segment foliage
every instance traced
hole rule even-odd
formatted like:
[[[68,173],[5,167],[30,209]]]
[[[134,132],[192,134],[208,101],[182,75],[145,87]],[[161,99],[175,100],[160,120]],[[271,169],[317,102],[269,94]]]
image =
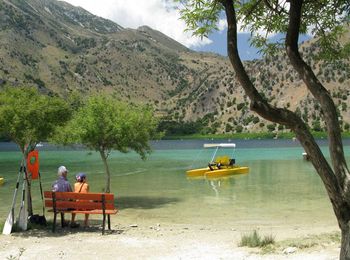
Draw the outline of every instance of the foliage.
[[[76,143],[80,143],[85,145],[92,150],[101,151],[101,149],[106,152],[106,156],[113,149],[126,153],[131,149],[140,154],[145,160],[146,154],[150,152],[150,148],[148,141],[156,136],[156,127],[158,122],[153,116],[153,111],[147,107],[139,107],[116,101],[106,96],[97,96],[89,98],[83,106],[73,115],[73,119],[64,127],[57,131],[55,139],[65,144]]]
[[[57,97],[50,97],[39,93],[37,89],[33,88],[25,87],[12,88],[8,87],[3,90],[0,94],[0,133],[7,136],[17,144],[23,153],[26,145],[33,147],[41,141],[44,141],[51,137],[56,127],[65,124],[70,117],[71,113],[68,104],[63,100]]]
[[[146,159],[146,154],[152,152],[148,140],[157,137],[156,127],[157,129],[158,120],[153,116],[153,112],[149,107],[135,106],[120,102],[106,96],[97,96],[88,98],[85,105],[81,106],[73,116],[72,120],[64,127],[58,130],[53,141],[66,144],[79,143],[84,145],[91,149],[99,152],[106,168],[106,192],[110,192],[110,174],[107,162],[107,159],[112,149],[125,153],[132,149],[138,153],[142,159]]]
[[[323,0],[321,1],[305,1],[302,16],[303,18],[300,27],[300,33],[310,33],[314,35],[316,39],[316,43],[320,46],[321,50],[319,57],[323,59],[332,60],[339,58],[348,57],[350,52],[349,43],[342,44],[339,40],[339,36],[345,32],[344,24],[350,22],[349,11],[350,13],[350,4],[348,0],[335,0],[329,1]],[[277,33],[282,33],[282,35],[287,31],[289,19],[288,14],[289,5],[288,1],[268,1],[253,0],[251,1],[233,1],[237,11],[237,20],[241,28],[251,32],[251,43],[265,54],[272,54],[276,52],[276,48],[280,47],[284,39],[283,35],[278,41],[273,43],[269,41],[269,37]],[[219,1],[209,0],[182,0],[183,6],[181,9],[181,18],[186,22],[187,30],[192,31],[195,36],[207,37],[214,30],[216,30],[223,8]]]
[[[251,234],[244,235],[241,237],[241,241],[239,244],[239,246],[255,247],[264,247],[270,244],[274,244],[275,242],[274,238],[272,235],[264,236],[264,238],[261,237],[255,229]]]
[[[317,235],[309,235],[305,237],[301,237],[294,239],[289,239],[275,242],[274,244],[270,244],[262,248],[261,253],[264,254],[271,254],[283,251],[285,248],[292,247],[302,250],[313,248],[322,248],[326,247],[335,243],[340,243],[341,238],[340,236],[340,232],[334,232],[332,233],[325,233]]]
[[[214,121],[214,114],[212,113],[208,113],[210,114],[206,114],[203,118],[200,118],[193,122],[193,121],[186,122],[180,121],[170,120],[165,118],[159,121],[158,130],[160,132],[164,132],[165,136],[170,137],[170,136],[187,135],[191,135],[201,133],[199,134],[215,133],[216,131],[215,125],[212,125],[212,127],[208,127],[209,124]]]
[[[179,135],[188,135],[192,134],[199,133],[203,127],[203,126],[199,121],[193,122],[180,122],[172,120],[161,120],[159,124],[158,129],[160,132],[164,132],[166,136]]]
[[[271,132],[275,130],[276,126],[276,124],[268,124],[267,127],[267,129]]]

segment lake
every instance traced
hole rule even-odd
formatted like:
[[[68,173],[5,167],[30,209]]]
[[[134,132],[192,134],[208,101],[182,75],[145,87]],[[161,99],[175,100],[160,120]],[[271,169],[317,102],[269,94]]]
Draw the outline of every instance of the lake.
[[[109,162],[111,173],[111,191],[116,195],[116,202],[121,214],[136,222],[140,219],[149,219],[155,223],[164,223],[187,224],[200,223],[206,225],[219,222],[234,226],[246,225],[253,226],[284,225],[335,225],[336,221],[329,201],[322,183],[310,162],[303,160],[302,155],[303,149],[296,140],[191,140],[165,141],[152,142],[153,152],[146,161],[142,161],[138,155],[132,152],[125,154],[114,152],[110,153]],[[75,175],[80,171],[87,174],[91,192],[100,192],[104,190],[105,178],[103,165],[98,153],[85,150],[80,147],[74,149],[44,145],[38,149],[40,153],[40,168],[44,190],[50,190],[52,182],[56,179],[58,166],[65,165],[69,170],[68,180],[73,184]],[[211,158],[212,150],[202,148],[204,142],[233,142],[237,144],[234,154],[237,164],[250,167],[250,173],[218,179],[187,179],[185,172],[188,168],[206,165]],[[6,219],[11,204],[21,156],[14,144],[8,143],[0,143],[0,176],[5,178],[5,184],[0,187],[0,219]],[[42,214],[39,181],[33,181],[32,188],[35,213]],[[328,158],[327,142],[320,139],[319,143]],[[346,159],[350,154],[350,140],[345,140]]]

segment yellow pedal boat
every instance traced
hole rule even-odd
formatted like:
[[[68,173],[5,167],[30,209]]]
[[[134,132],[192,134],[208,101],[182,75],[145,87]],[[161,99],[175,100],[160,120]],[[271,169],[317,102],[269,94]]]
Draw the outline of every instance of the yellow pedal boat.
[[[249,167],[235,165],[237,166],[228,167],[217,169],[213,169],[212,171],[209,167],[196,169],[186,171],[187,176],[190,177],[197,177],[201,176],[208,177],[216,177],[232,175],[237,174],[244,174],[249,173]]]
[[[194,169],[186,171],[187,177],[197,177],[201,176],[206,177],[217,177],[233,175],[238,174],[245,174],[249,173],[249,167],[236,165],[235,160],[226,155],[222,156],[215,157],[219,148],[235,148],[235,144],[231,143],[227,144],[204,144],[204,148],[216,148],[212,157],[211,161],[206,168],[202,168]]]
[[[0,177],[0,184],[1,186],[4,182],[4,178]]]

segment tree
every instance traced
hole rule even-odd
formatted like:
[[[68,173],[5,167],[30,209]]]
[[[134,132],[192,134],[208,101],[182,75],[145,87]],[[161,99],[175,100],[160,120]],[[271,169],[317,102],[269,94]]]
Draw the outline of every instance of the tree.
[[[107,160],[112,149],[125,153],[132,149],[138,153],[144,160],[147,154],[151,152],[149,144],[149,140],[157,136],[156,131],[158,120],[153,116],[153,112],[149,107],[135,106],[120,102],[106,96],[97,96],[89,98],[83,106],[74,114],[72,119],[68,124],[57,131],[54,140],[65,144],[72,144],[77,143],[82,144],[93,150],[99,152],[105,168],[106,178],[105,192],[110,192],[110,171]]]
[[[308,154],[313,165],[324,184],[333,207],[341,232],[341,246],[340,259],[350,259],[350,173],[345,159],[341,134],[341,130],[335,105],[328,90],[324,87],[311,68],[303,59],[298,50],[298,38],[300,33],[306,33],[309,29],[316,37],[316,41],[320,48],[319,58],[330,60],[335,60],[340,57],[349,57],[350,43],[341,44],[340,37],[346,30],[345,24],[349,22],[350,1],[346,0],[317,1],[305,0],[288,0],[282,1],[260,0],[241,1],[227,0],[188,0],[183,2],[182,17],[186,22],[189,30],[193,30],[194,34],[204,36],[214,29],[221,14],[225,13],[228,27],[227,32],[227,42],[229,59],[233,67],[238,81],[251,101],[250,108],[264,118],[272,122],[280,124],[293,131],[303,147]],[[329,141],[329,148],[331,159],[331,166],[327,161],[313,137],[307,125],[296,113],[284,108],[274,106],[267,102],[259,93],[251,80],[241,61],[237,47],[237,28],[240,23],[246,28],[250,29],[252,33],[252,43],[268,55],[274,52],[281,42],[272,44],[268,42],[268,35],[272,33],[285,33],[284,47],[287,55],[293,67],[303,81],[306,87],[318,102],[322,110]],[[265,37],[258,33],[259,29],[265,31]]]
[[[65,124],[70,117],[70,107],[64,100],[57,97],[50,97],[39,93],[36,88],[24,87],[12,88],[8,87],[0,92],[0,133],[6,135],[17,144],[23,156],[24,162],[29,152],[35,149],[36,145],[41,141],[45,141],[52,136],[54,129],[58,126]],[[32,207],[30,199],[30,180],[28,179],[29,184],[28,187],[28,211],[29,215],[32,215]]]

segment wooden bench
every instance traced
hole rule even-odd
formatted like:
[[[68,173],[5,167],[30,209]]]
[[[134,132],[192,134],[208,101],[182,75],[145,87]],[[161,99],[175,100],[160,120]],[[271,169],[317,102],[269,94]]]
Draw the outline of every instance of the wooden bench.
[[[116,214],[118,210],[114,207],[114,195],[109,193],[86,193],[64,192],[60,192],[44,191],[45,203],[45,207],[49,208],[49,212],[54,212],[54,221],[52,231],[55,232],[57,214],[60,213],[90,214],[103,214],[102,235],[105,231],[106,216],[108,220],[108,229],[111,230],[110,217],[111,214]],[[64,226],[62,215],[61,216],[61,226]]]

